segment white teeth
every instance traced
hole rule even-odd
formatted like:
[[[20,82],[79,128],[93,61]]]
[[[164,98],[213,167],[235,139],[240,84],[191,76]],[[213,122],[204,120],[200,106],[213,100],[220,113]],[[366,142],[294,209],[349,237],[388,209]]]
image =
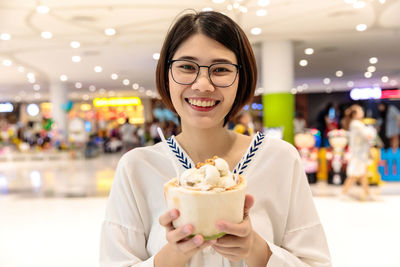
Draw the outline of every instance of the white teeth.
[[[203,101],[194,99],[188,99],[188,102],[192,105],[203,107],[210,107],[215,105],[216,103],[216,101],[212,100],[207,101]]]

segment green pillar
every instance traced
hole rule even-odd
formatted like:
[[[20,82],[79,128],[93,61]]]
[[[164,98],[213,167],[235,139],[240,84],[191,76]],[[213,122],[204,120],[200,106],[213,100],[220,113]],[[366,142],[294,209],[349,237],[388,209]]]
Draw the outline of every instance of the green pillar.
[[[262,96],[263,112],[263,121],[265,127],[283,127],[283,138],[284,140],[293,144],[294,142],[294,129],[293,125],[294,113],[295,102],[294,95],[290,93],[272,93],[270,94],[265,94]]]

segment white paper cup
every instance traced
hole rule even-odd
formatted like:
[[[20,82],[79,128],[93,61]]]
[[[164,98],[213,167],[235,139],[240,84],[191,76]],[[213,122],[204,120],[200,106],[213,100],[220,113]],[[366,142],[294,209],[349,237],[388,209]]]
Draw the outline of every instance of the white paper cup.
[[[239,183],[222,192],[193,190],[186,187],[176,185],[176,178],[172,179],[164,185],[164,191],[167,204],[169,209],[175,208],[179,210],[180,215],[173,223],[174,227],[177,228],[186,224],[192,224],[194,228],[193,236],[197,234],[201,234],[205,240],[212,240],[223,236],[225,233],[219,231],[215,225],[216,221],[221,220],[225,220],[234,223],[239,223],[243,221],[244,204],[246,192],[246,182],[244,178],[239,175]]]

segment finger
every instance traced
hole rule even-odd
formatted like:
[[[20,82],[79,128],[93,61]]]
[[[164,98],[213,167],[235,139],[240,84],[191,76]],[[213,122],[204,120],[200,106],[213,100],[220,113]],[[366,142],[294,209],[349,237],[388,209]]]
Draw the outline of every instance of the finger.
[[[244,247],[247,245],[247,241],[246,238],[230,235],[226,235],[223,237],[219,238],[215,244],[213,245],[220,247],[232,248],[235,247]]]
[[[166,237],[168,241],[168,242],[175,243],[181,242],[190,235],[192,234],[194,229],[192,225],[188,224],[183,226],[182,226],[174,230],[167,232]]]
[[[178,249],[184,253],[186,253],[192,250],[202,246],[204,242],[204,238],[200,235],[199,234],[190,239],[191,240],[181,242],[177,244]]]
[[[241,253],[235,254],[231,251],[227,251],[220,248],[216,247],[213,246],[214,250],[222,256],[226,258],[231,261],[238,261],[242,259],[243,257],[239,256],[241,255]]]
[[[220,220],[215,223],[216,227],[221,231],[231,235],[242,237],[249,235],[252,230],[250,221],[249,217],[246,217],[243,221],[243,222],[238,224],[232,223],[226,221]]]
[[[253,205],[254,203],[254,197],[252,195],[248,194],[245,196],[244,211],[244,218],[248,216],[249,212],[249,211]]]
[[[160,225],[165,226],[163,227],[168,227],[172,226],[172,221],[178,218],[179,216],[179,211],[176,209],[171,209],[163,214],[159,217],[159,221]]]
[[[220,247],[216,245],[211,246],[219,253],[221,253],[227,255],[231,255],[231,256],[243,254],[244,250],[243,248],[236,247],[230,248],[224,247]]]

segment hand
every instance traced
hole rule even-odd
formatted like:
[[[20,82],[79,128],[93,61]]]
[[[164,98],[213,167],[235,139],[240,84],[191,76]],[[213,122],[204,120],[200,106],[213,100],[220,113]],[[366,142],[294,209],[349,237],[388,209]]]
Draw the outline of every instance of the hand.
[[[187,224],[175,229],[173,225],[172,226],[172,221],[177,219],[179,216],[179,212],[176,208],[168,211],[159,217],[159,222],[166,230],[166,238],[170,247],[176,252],[176,255],[186,262],[196,253],[209,245],[213,242],[204,242],[204,238],[198,234],[192,238],[187,238],[193,233],[194,229],[193,225]],[[175,255],[169,255],[170,257]]]
[[[247,259],[250,255],[252,250],[256,235],[252,228],[252,227],[249,215],[249,209],[253,206],[254,202],[254,198],[250,195],[246,195],[245,199],[244,208],[244,215],[242,223],[236,224],[224,221],[220,221],[216,222],[216,227],[221,231],[226,233],[226,235],[218,239],[216,243],[212,247],[220,254],[229,260],[234,261],[238,261],[242,259]]]

